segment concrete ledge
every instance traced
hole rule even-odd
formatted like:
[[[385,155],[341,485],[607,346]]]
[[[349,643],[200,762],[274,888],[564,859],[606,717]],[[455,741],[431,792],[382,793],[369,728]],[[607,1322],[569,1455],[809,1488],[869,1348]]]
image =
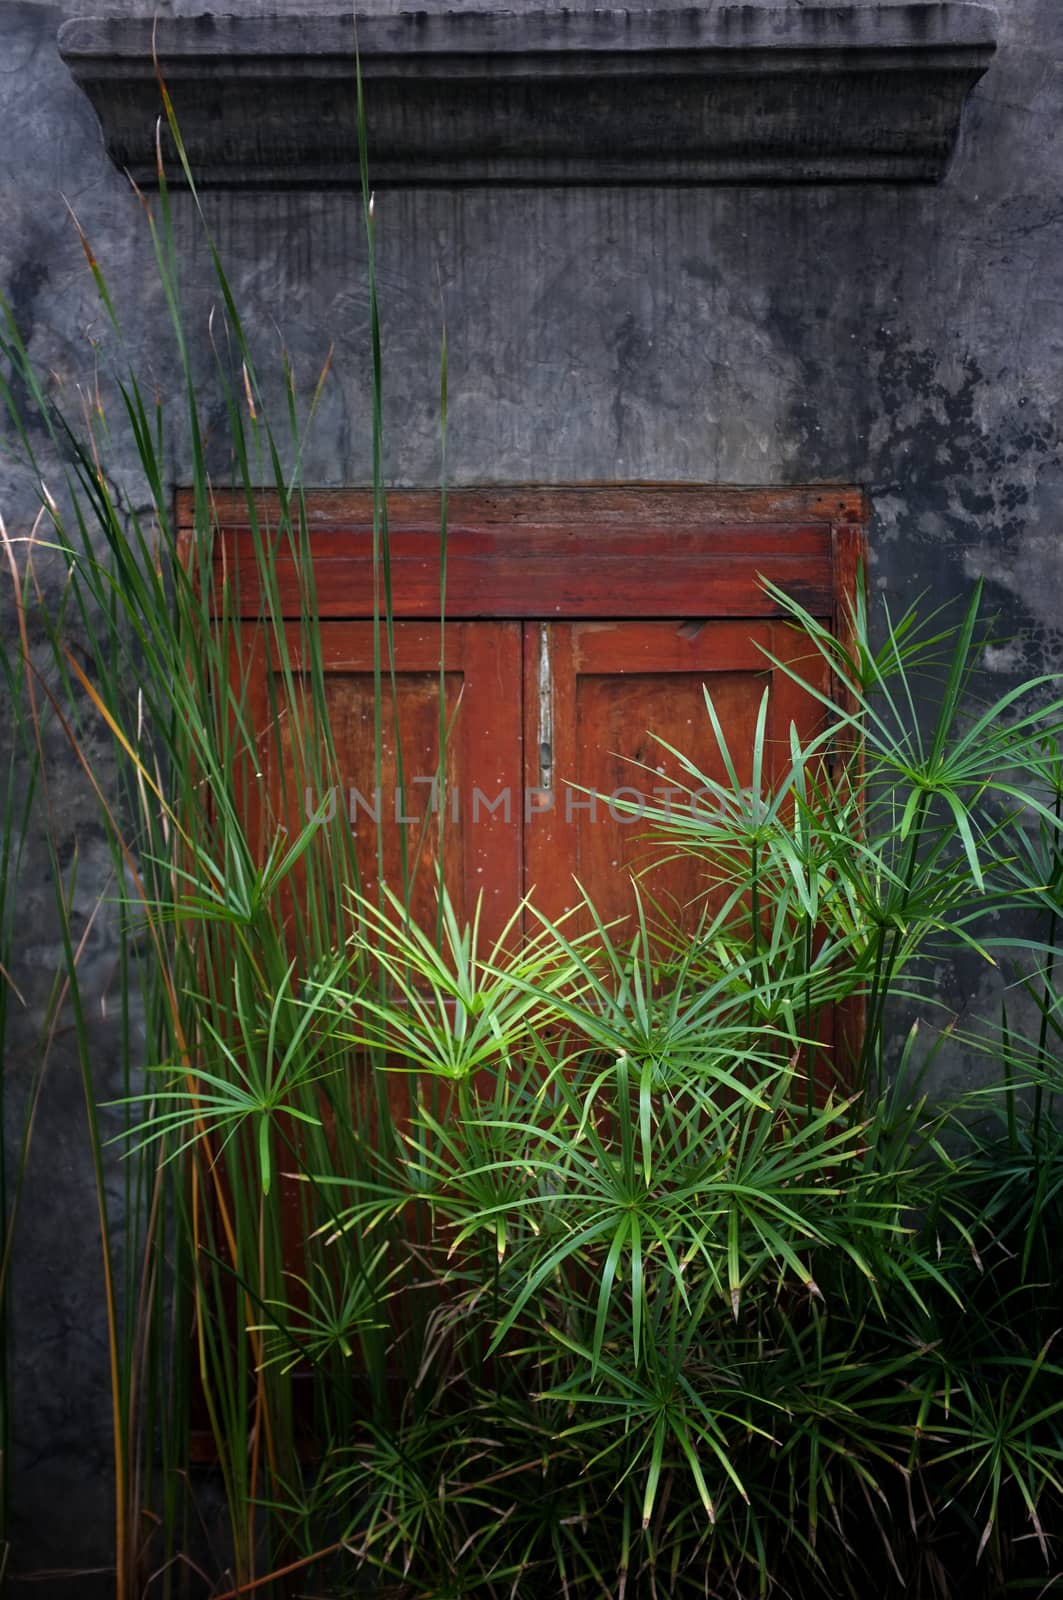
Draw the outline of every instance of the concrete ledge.
[[[411,12],[359,19],[357,40],[366,99],[371,180],[374,186],[779,182],[937,182],[955,145],[965,98],[992,60],[998,20],[995,7],[970,0],[916,0],[901,5],[693,6],[683,9]],[[161,106],[152,45],[172,97],[196,181],[206,187],[346,187],[358,184],[354,25],[343,16],[230,17],[208,15],[157,21],[147,17],[70,20],[59,31],[59,50],[98,112],[109,154],[141,185],[156,182],[155,129]]]

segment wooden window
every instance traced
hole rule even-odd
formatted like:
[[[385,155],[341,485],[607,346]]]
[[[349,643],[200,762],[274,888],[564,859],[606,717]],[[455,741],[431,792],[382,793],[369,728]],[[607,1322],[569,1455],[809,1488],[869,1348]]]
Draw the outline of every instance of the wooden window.
[[[444,691],[453,726],[446,771],[445,881],[461,916],[484,896],[483,933],[496,935],[526,891],[551,918],[577,902],[577,878],[607,918],[631,912],[630,871],[650,865],[647,888],[681,915],[695,890],[688,865],[675,859],[653,867],[644,833],[619,802],[665,798],[681,779],[675,761],[651,735],[686,753],[705,773],[722,777],[719,754],[704,707],[703,685],[713,696],[743,779],[748,780],[752,729],[765,687],[769,690],[768,757],[776,773],[786,769],[791,722],[807,737],[819,727],[822,708],[767,659],[798,661],[827,688],[825,669],[759,581],[767,577],[835,629],[844,627],[863,548],[864,503],[858,491],[831,488],[771,491],[683,487],[457,490],[449,495]],[[336,802],[348,807],[366,883],[375,875],[377,825],[383,830],[385,872],[398,885],[399,831],[425,843],[413,901],[416,915],[430,921],[435,829],[424,825],[438,761],[440,622],[439,496],[427,491],[388,495],[396,677],[404,785],[390,741],[385,749],[380,796],[374,793],[372,496],[358,491],[314,494],[308,508],[322,652],[342,784]],[[218,561],[225,563],[246,629],[253,713],[266,723],[272,662],[258,620],[262,602],[243,500],[220,497]],[[278,557],[278,594],[297,654],[302,577],[293,558]],[[255,805],[282,816],[283,747],[263,754],[263,787]],[[270,526],[270,498],[263,496],[262,522]]]
[[[807,738],[820,728],[824,708],[770,661],[797,663],[827,690],[826,667],[759,581],[767,577],[835,631],[845,628],[863,551],[864,500],[856,491],[633,488],[459,490],[450,494],[445,620],[440,618],[439,496],[423,491],[388,495],[401,784],[389,697],[384,705],[380,795],[376,790],[372,497],[364,491],[314,493],[308,505],[318,627],[316,638],[342,786],[334,801],[347,810],[364,889],[374,893],[379,828],[385,876],[399,888],[402,832],[410,854],[422,845],[411,908],[424,927],[434,925],[438,825],[425,825],[439,753],[441,651],[448,739],[445,781],[444,878],[460,918],[468,918],[482,895],[481,934],[493,940],[530,890],[539,911],[554,919],[579,902],[577,879],[606,920],[632,916],[631,872],[641,870],[649,893],[679,917],[696,915],[706,901],[691,864],[653,846],[619,801],[664,800],[684,776],[658,736],[713,778],[725,776],[702,693],[709,688],[742,782],[749,782],[752,735],[764,691],[768,689],[767,782],[788,768],[790,724]],[[280,667],[274,630],[261,627],[263,604],[252,532],[243,498],[218,496],[216,560],[235,599],[239,635],[233,667],[247,687],[247,711],[263,738],[247,793],[247,827],[264,852],[280,824],[302,823],[309,797],[292,794],[288,736],[272,709],[286,698],[270,680]],[[288,663],[298,671],[307,639],[301,616],[307,575],[279,538],[275,569]],[[859,1017],[841,1012],[820,1018],[819,1038],[826,1051],[859,1028]],[[301,1260],[300,1204],[287,1193],[284,1222],[293,1266]],[[397,1073],[387,1087],[398,1119],[408,1111],[407,1084]],[[179,520],[186,539],[193,531],[191,496],[179,499]],[[276,505],[263,495],[258,526],[276,526]],[[196,1451],[211,1460],[212,1446],[202,1431]]]

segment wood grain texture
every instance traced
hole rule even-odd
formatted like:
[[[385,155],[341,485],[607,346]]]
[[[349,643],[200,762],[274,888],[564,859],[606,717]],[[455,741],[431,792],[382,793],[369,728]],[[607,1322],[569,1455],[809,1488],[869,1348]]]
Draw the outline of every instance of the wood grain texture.
[[[832,615],[833,597],[829,534],[796,529],[795,534],[751,531],[744,551],[722,548],[723,540],[652,529],[640,550],[634,533],[613,544],[599,535],[538,530],[520,546],[514,538],[481,530],[454,530],[448,541],[446,613],[451,618],[490,618],[690,616],[781,616],[781,606],[762,589],[759,579],[768,579],[819,617]],[[318,615],[333,619],[372,617],[374,600],[371,540],[367,535],[330,535],[313,554]],[[428,618],[440,614],[440,560],[435,536],[402,533],[391,536],[390,562],[396,618]],[[263,597],[249,535],[237,533],[228,537],[226,560],[240,615],[252,619],[262,613]],[[276,584],[284,617],[298,616],[306,594],[298,564],[281,557],[277,563]]]
[[[681,486],[670,488],[457,491],[449,501],[446,608],[449,617],[775,616],[782,612],[759,580],[768,579],[818,616],[831,617],[835,607],[835,529],[858,525],[863,497],[853,490],[711,490]],[[380,602],[373,561],[372,496],[355,491],[310,497],[305,540],[294,544],[278,519],[277,501],[263,496],[253,529],[246,500],[222,497],[217,503],[216,582],[228,584],[240,616],[256,618],[265,605],[259,573],[262,545],[270,547],[281,614],[294,617],[308,607],[311,567],[318,613],[329,619],[369,617]],[[412,490],[388,497],[389,545],[394,615],[407,618],[438,616],[441,578],[438,495]],[[186,495],[178,503],[186,536],[192,506]]]
[[[686,756],[707,779],[727,784],[726,764],[706,710],[705,695],[711,695],[740,783],[748,785],[753,775],[753,737],[762,695],[768,693],[764,782],[769,789],[790,767],[790,724],[807,741],[823,726],[823,708],[769,659],[784,662],[824,691],[827,667],[796,630],[776,621],[732,622],[706,618],[697,624],[633,620],[609,623],[553,622],[548,627],[553,736],[550,788],[532,806],[525,837],[526,887],[539,909],[553,920],[579,904],[581,884],[605,920],[618,919],[614,934],[622,943],[634,934],[632,876],[638,874],[648,900],[689,930],[703,911],[720,905],[725,893],[714,884],[711,863],[675,856],[670,847],[647,837],[647,827],[616,802],[686,808],[701,785],[673,752]],[[538,710],[527,686],[537,680],[543,641],[541,629],[526,624],[524,649],[526,782],[531,792],[536,784]]]
[[[680,483],[586,484],[570,486],[505,485],[448,489],[448,515],[452,525],[518,527],[526,525],[604,527],[627,521],[698,527],[770,523],[859,523],[867,520],[864,491],[848,486],[831,484],[777,487]],[[373,492],[366,488],[306,490],[306,514],[309,528],[372,528]],[[440,518],[440,491],[402,488],[387,491],[386,504],[390,526],[438,531]],[[217,527],[248,528],[251,520],[245,495],[220,491],[212,498]],[[281,504],[276,494],[264,491],[255,498],[256,517],[263,526],[277,526]],[[194,497],[189,490],[179,490],[176,497],[177,523],[188,528],[194,524]]]
[[[784,761],[790,720],[807,736],[815,704],[769,663],[764,650],[809,670],[822,665],[759,581],[767,577],[841,635],[849,625],[865,552],[865,499],[860,490],[830,486],[776,489],[685,485],[462,489],[450,495],[447,571],[448,659],[463,682],[459,737],[463,756],[450,781],[463,795],[447,878],[460,911],[469,914],[479,889],[497,909],[486,921],[492,930],[532,885],[544,893],[551,916],[569,906],[574,876],[609,909],[616,892],[630,909],[630,825],[610,817],[592,834],[566,823],[580,785],[607,793],[622,783],[625,760],[646,758],[627,736],[635,727],[658,735],[716,769],[705,743],[704,685],[712,685],[726,726],[746,749],[763,686],[771,684],[772,747]],[[308,496],[306,542],[294,551],[278,524],[277,496],[259,497],[254,531],[244,496],[218,496],[216,570],[238,594],[238,613],[251,621],[261,613],[257,554],[262,538],[276,539],[277,584],[283,616],[296,617],[308,606],[308,573],[313,573],[325,670],[338,681],[367,673],[372,650],[372,492],[352,489]],[[440,646],[439,495],[433,491],[401,490],[388,496],[392,586],[406,701],[399,722],[417,721],[407,760],[429,770],[432,716],[419,699],[432,696]],[[542,726],[536,690],[543,623],[550,646],[552,795],[540,802]],[[340,697],[361,711],[340,717],[342,754],[353,774],[371,764],[355,733],[369,715],[351,681]],[[177,501],[182,537],[188,540],[195,506],[187,493]],[[662,890],[677,905],[686,891],[678,878]],[[491,808],[503,790],[510,796],[507,820]],[[502,672],[512,648],[523,656]]]
[[[254,850],[262,859],[280,829],[290,837],[322,803],[339,810],[351,829],[363,892],[372,900],[377,893],[377,842],[381,840],[385,880],[397,894],[403,891],[403,840],[411,887],[414,920],[427,929],[435,924],[440,809],[442,813],[446,884],[459,919],[471,918],[479,895],[483,897],[483,938],[495,940],[522,894],[520,625],[504,622],[448,625],[445,639],[447,755],[443,792],[433,783],[439,768],[439,664],[444,642],[440,624],[395,624],[395,693],[387,653],[383,648],[380,793],[376,782],[374,652],[372,622],[322,623],[318,643],[336,763],[336,781],[329,796],[309,786],[290,723],[299,710],[278,674],[277,650],[261,628],[245,628],[241,667],[249,681],[248,714],[258,736],[257,781],[245,784],[244,810]],[[285,629],[296,698],[304,659],[299,626]],[[492,809],[490,802],[509,791],[510,804]],[[300,871],[292,879],[297,894]]]

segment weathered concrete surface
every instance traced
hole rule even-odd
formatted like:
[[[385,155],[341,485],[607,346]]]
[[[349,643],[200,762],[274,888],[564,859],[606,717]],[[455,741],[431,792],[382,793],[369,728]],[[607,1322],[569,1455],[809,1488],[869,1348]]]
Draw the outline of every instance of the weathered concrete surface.
[[[145,0],[66,0],[60,8],[64,17],[115,17],[140,18],[157,15],[161,18],[212,15],[247,18],[279,18],[332,16],[350,18],[352,8],[341,0],[227,0],[224,5],[207,6],[204,0],[160,0],[154,5]],[[746,11],[774,10],[796,4],[796,0],[655,0],[655,4],[634,4],[628,9],[644,11],[682,11],[697,3],[712,11],[732,10],[737,6]],[[357,8],[359,17],[397,16],[412,10],[434,16],[470,6],[456,6],[453,0],[425,0],[425,4],[412,7],[409,0],[367,0]],[[545,11],[544,0],[507,0],[504,5],[486,0],[477,0],[476,9],[520,15]],[[569,5],[553,8],[558,12],[585,14],[611,8],[611,0],[573,0]],[[839,0],[846,9],[874,10],[889,5],[903,10],[909,0]],[[26,4],[51,8],[54,0],[25,0]],[[972,4],[993,3],[997,0],[969,0]],[[915,0],[916,5],[925,5],[928,0]]]
[[[417,192],[378,196],[376,211],[386,373],[388,471],[397,483],[431,484],[439,473],[438,356],[445,313],[450,359],[449,465],[456,481],[682,479],[772,484],[831,478],[867,486],[873,500],[872,583],[894,603],[962,595],[982,575],[1007,640],[985,662],[999,677],[1063,666],[1063,393],[1063,11],[1056,0],[1015,0],[1004,8],[999,56],[974,94],[949,176],[940,188]],[[73,203],[123,306],[130,357],[167,394],[177,386],[140,205],[106,159],[92,112],[54,51],[59,10],[8,0],[0,12],[0,280],[40,369],[71,387],[108,348],[105,328],[60,191]],[[72,1056],[61,1039],[49,1070],[25,1207],[18,1281],[15,1571],[104,1564],[110,1559],[107,1382],[90,1173]],[[309,447],[307,478],[329,485],[365,481],[370,473],[367,314],[359,208],[349,196],[217,194],[205,202],[264,367],[275,365],[282,331],[307,390],[335,341],[332,372]],[[49,940],[47,863],[34,855],[25,893],[21,981],[31,1009],[20,1022],[13,1071],[24,1075],[58,952]],[[72,776],[56,797],[66,857],[80,847],[79,902],[87,915],[110,870],[87,803]],[[114,981],[115,933],[104,917],[94,924],[91,981],[101,1099],[117,1091],[108,1074],[114,1044],[98,1005]],[[207,317],[217,297],[188,204],[180,201],[191,329],[208,370]],[[31,497],[8,458],[0,455],[0,510],[15,530],[32,516]],[[941,975],[956,1007],[979,1003],[981,978],[960,968]],[[87,1596],[102,1578],[34,1587],[34,1595]],[[180,418],[172,419],[172,476],[179,481],[186,455]],[[114,477],[129,501],[144,497],[131,459]]]

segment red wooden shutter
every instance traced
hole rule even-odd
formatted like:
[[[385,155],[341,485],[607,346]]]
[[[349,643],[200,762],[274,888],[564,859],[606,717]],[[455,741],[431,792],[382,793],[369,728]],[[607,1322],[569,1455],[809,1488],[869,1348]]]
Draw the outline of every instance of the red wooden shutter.
[[[381,629],[383,761],[377,785],[375,738],[373,622],[324,622],[320,625],[319,644],[331,730],[337,753],[339,782],[328,795],[294,791],[284,729],[264,741],[260,755],[262,780],[251,831],[256,839],[271,838],[277,824],[303,820],[319,805],[340,806],[353,832],[362,892],[375,900],[377,883],[377,829],[382,836],[385,879],[397,893],[403,885],[400,835],[405,835],[413,915],[426,929],[434,926],[439,831],[434,811],[439,795],[476,798],[475,789],[518,796],[522,779],[520,624],[505,621],[455,622],[445,625],[445,716],[450,730],[443,787],[437,790],[439,755],[439,672],[444,630],[438,622],[398,621],[393,628],[401,771],[395,742],[395,712],[386,639]],[[458,805],[445,801],[445,882],[459,918],[471,918],[478,894],[483,891],[482,933],[492,940],[499,934],[522,893],[522,818],[519,806]],[[251,686],[249,712],[257,728],[271,727],[269,677],[278,665],[261,629],[253,628],[244,664]],[[300,666],[300,624],[288,625],[287,655],[294,668]]]
[[[753,738],[764,693],[768,695],[763,785],[769,788],[788,768],[790,723],[807,739],[821,726],[821,707],[768,660],[789,661],[827,687],[822,661],[795,630],[773,620],[720,621],[701,615],[688,620],[552,623],[525,632],[525,681],[541,687],[540,697],[526,695],[526,748],[533,759],[529,788],[543,777],[535,725],[546,721],[552,732],[549,786],[530,807],[525,849],[526,883],[542,913],[556,919],[579,900],[576,882],[586,890],[603,920],[629,917],[633,907],[631,876],[638,872],[647,895],[665,915],[689,927],[698,914],[720,900],[687,858],[649,837],[636,812],[645,804],[680,808],[694,800],[704,808],[713,803],[672,750],[686,756],[707,779],[727,783],[726,766],[707,713],[704,693],[711,695],[741,785],[751,784]]]
[[[768,776],[777,776],[788,756],[790,722],[806,737],[819,725],[820,708],[768,662],[767,653],[826,676],[761,580],[769,579],[828,625],[842,629],[855,586],[865,507],[858,492],[831,488],[781,491],[664,487],[451,491],[449,506],[445,635],[448,710],[457,708],[447,773],[446,881],[461,915],[470,915],[478,892],[486,897],[485,934],[498,931],[526,888],[551,917],[574,902],[576,877],[608,918],[631,907],[630,872],[648,861],[641,828],[587,795],[670,788],[679,776],[675,761],[649,736],[656,733],[712,776],[723,775],[703,701],[703,687],[713,695],[743,782],[748,781],[752,732],[763,691],[769,689]],[[309,532],[334,733],[345,787],[372,799],[372,496],[362,491],[310,495]],[[400,725],[405,773],[425,780],[436,770],[440,633],[439,496],[404,490],[388,497]],[[257,713],[267,723],[269,663],[258,624],[261,602],[246,508],[238,496],[217,501],[222,534],[218,549],[246,620],[245,670],[251,671]],[[381,799],[385,870],[397,883],[400,827],[411,854],[424,838],[414,902],[416,914],[429,924],[435,830],[422,824],[429,793],[426,781],[399,791],[397,762],[388,741]],[[252,802],[276,822],[290,818],[293,796],[283,794],[284,751],[264,752],[263,792]],[[704,888],[682,861],[652,871],[647,889],[679,910]],[[303,565],[283,546],[276,560],[283,615],[299,618],[305,586]],[[357,850],[367,886],[372,887],[377,852],[367,809],[356,801]],[[267,528],[276,507],[263,495],[258,519]],[[186,498],[178,509],[187,527],[193,507]]]

